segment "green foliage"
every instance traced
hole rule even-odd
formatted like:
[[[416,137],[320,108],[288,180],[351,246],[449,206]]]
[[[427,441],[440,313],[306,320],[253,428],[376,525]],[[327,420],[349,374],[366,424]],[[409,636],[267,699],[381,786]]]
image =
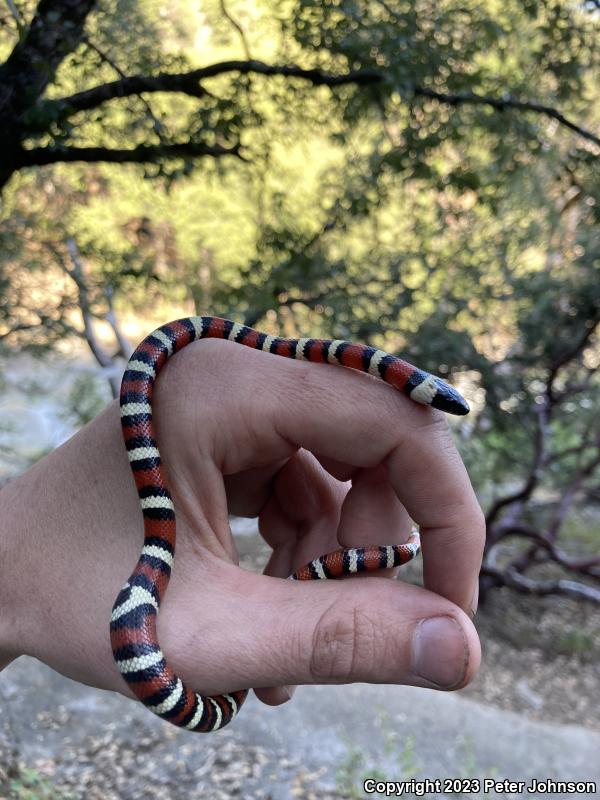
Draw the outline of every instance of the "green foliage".
[[[140,328],[187,312],[219,313],[288,335],[307,334],[368,340],[456,381],[470,375],[475,419],[460,426],[465,457],[479,489],[513,479],[532,458],[532,416],[543,380],[597,316],[600,307],[599,252],[600,178],[597,146],[542,114],[462,101],[471,95],[539,102],[594,131],[600,125],[598,36],[600,16],[595,9],[561,0],[468,2],[421,0],[237,1],[205,3],[103,0],[89,17],[85,41],[61,67],[46,96],[55,99],[127,75],[181,72],[223,60],[247,57],[341,74],[349,70],[380,72],[381,81],[317,87],[299,78],[229,73],[203,80],[203,98],[163,92],[110,100],[91,111],[53,117],[50,131],[31,136],[27,146],[50,144],[122,147],[187,140],[227,146],[241,141],[244,160],[176,160],[147,165],[58,165],[18,174],[4,193],[0,242],[0,347],[54,347],[81,333],[76,287],[67,275],[66,239],[74,237],[86,266],[93,310],[106,312],[105,287],[112,286],[119,318],[151,316]],[[600,409],[596,374],[551,423],[554,446],[580,441]],[[594,339],[584,357],[560,374],[560,387],[584,382],[598,355]],[[0,29],[0,48],[8,53],[17,33],[7,25]],[[551,479],[559,486],[576,455],[552,468]],[[446,104],[417,90],[464,97]],[[23,19],[31,19],[33,4],[20,3]]]
[[[390,779],[390,773],[370,764],[362,751],[354,746],[348,737],[344,737],[344,743],[347,749],[346,757],[341,762],[336,774],[336,787],[341,796],[353,800],[364,796],[363,787],[364,781],[368,778],[378,781],[385,781]],[[392,773],[397,780],[408,780],[419,777],[420,771],[415,759],[415,743],[414,736],[410,734],[404,737],[403,744],[399,744],[397,735],[391,726],[389,718],[384,714],[380,720],[384,741],[383,751],[386,757],[396,763],[396,770]]]
[[[75,429],[82,427],[98,415],[106,405],[110,398],[105,381],[100,387],[97,380],[90,380],[90,375],[82,374],[73,380],[62,416],[64,420],[71,423]]]
[[[413,733],[400,737],[387,712],[382,712],[377,721],[383,737],[383,746],[382,751],[386,760],[385,768],[374,766],[361,749],[354,746],[349,736],[343,736],[343,742],[347,752],[337,771],[336,778],[336,788],[341,797],[351,800],[364,797],[363,783],[368,779],[385,782],[391,779],[398,781],[423,780],[430,776],[424,775],[416,756],[416,742]],[[480,771],[476,763],[473,742],[470,738],[466,738],[458,747],[458,760],[454,777],[458,779],[475,777]],[[403,796],[410,798],[421,796],[427,800],[431,794],[419,795],[407,791]],[[492,765],[485,773],[489,775],[495,775],[497,771]],[[372,797],[382,797],[382,794],[373,794]]]
[[[10,781],[10,800],[67,800],[71,796],[60,792],[43,776],[37,770],[24,766],[20,766],[18,770],[18,775]]]
[[[595,658],[593,651],[594,641],[592,636],[586,632],[575,627],[560,634],[556,643],[556,652],[572,657],[574,656],[583,659],[591,659]]]

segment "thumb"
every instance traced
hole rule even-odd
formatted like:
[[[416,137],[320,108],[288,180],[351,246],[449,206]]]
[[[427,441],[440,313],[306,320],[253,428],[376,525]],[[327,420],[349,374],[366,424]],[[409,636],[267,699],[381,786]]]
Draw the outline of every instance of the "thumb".
[[[471,620],[457,605],[423,588],[372,576],[368,581],[353,579],[286,586],[282,594],[289,595],[295,612],[287,616],[285,627],[279,630],[274,626],[271,647],[280,649],[282,672],[275,683],[335,683],[364,682],[405,684],[447,690],[460,688],[468,683],[476,673],[480,660],[479,639]]]
[[[477,633],[469,617],[450,601],[426,589],[383,578],[298,583],[249,573],[215,558],[211,568],[211,592],[197,591],[192,601],[188,593],[184,618],[171,616],[170,609],[178,607],[176,591],[167,598],[161,616],[165,624],[165,650],[183,679],[201,693],[212,694],[252,687],[272,687],[293,684],[335,684],[357,682],[404,684],[447,690],[462,688],[474,677],[480,662],[480,647]]]

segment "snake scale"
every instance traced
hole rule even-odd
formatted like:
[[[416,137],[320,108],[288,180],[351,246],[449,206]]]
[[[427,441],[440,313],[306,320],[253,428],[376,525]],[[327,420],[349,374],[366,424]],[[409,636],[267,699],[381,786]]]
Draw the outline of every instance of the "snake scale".
[[[229,723],[244,703],[248,689],[221,695],[203,696],[187,687],[171,668],[159,646],[156,627],[157,615],[169,581],[175,553],[176,529],[174,505],[167,485],[155,434],[152,415],[152,399],[156,377],[169,357],[193,341],[205,338],[221,338],[279,356],[344,366],[376,376],[407,395],[414,401],[457,415],[467,414],[470,408],[458,392],[439,378],[421,370],[399,358],[369,346],[339,340],[291,339],[275,337],[218,317],[205,316],[184,318],[165,324],[147,336],[132,354],[123,377],[120,396],[121,423],[128,456],[139,497],[144,523],[144,545],[134,571],[120,592],[113,607],[110,625],[111,644],[116,665],[131,689],[151,712],[181,728],[201,732],[215,731]],[[290,576],[296,580],[324,579],[400,565],[417,556],[420,546],[418,533],[414,528],[405,544],[342,549],[313,560]]]

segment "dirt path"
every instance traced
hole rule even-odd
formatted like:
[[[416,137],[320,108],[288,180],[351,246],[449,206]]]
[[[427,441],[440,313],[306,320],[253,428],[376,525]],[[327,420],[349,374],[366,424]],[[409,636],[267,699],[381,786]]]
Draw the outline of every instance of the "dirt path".
[[[327,798],[360,797],[363,778],[380,776],[388,780],[439,778],[488,778],[517,780],[548,779],[600,782],[600,734],[578,726],[564,726],[530,721],[518,715],[478,703],[458,695],[411,688],[359,685],[336,687],[302,687],[291,703],[277,709],[264,706],[252,698],[233,725],[216,735],[196,736],[180,731],[150,715],[144,708],[111,693],[94,690],[68,681],[34,660],[23,658],[12,664],[3,675],[3,691],[13,719],[9,722],[4,703],[1,717],[6,735],[16,736],[22,759],[52,778],[52,782],[76,800],[123,800],[128,797],[179,800],[234,798]],[[429,798],[443,795],[432,791]]]
[[[365,797],[361,784],[366,776],[384,780],[466,778],[525,781],[550,779],[600,782],[600,737],[598,719],[599,678],[597,620],[579,606],[573,617],[568,605],[545,603],[520,608],[518,597],[506,594],[479,616],[485,659],[480,676],[468,690],[455,694],[388,686],[301,687],[290,704],[273,710],[251,698],[236,723],[218,734],[205,736],[183,733],[153,717],[145,709],[118,696],[73,683],[31,659],[23,658],[10,665],[0,677],[0,800],[16,797],[81,800],[192,800],[312,798],[322,800]],[[1,766],[10,763],[10,749],[18,749],[20,759],[50,781],[29,794],[10,793]],[[249,569],[264,563],[266,551],[260,539],[248,532],[237,540],[242,562]],[[469,797],[533,797],[524,789],[520,792],[471,792]],[[585,644],[578,654],[553,652],[562,641],[564,647]],[[430,791],[425,797],[443,796],[442,792]],[[574,797],[560,791],[552,797]]]
[[[530,719],[550,722],[580,724],[600,732],[600,614],[594,605],[556,597],[525,597],[507,589],[494,592],[488,605],[480,608],[475,621],[482,643],[482,666],[475,680],[460,695],[501,709],[514,711]],[[240,520],[233,525],[241,534],[236,539],[241,563],[247,569],[259,570],[265,564],[270,552],[250,521]],[[403,567],[402,578],[421,584],[421,559]]]

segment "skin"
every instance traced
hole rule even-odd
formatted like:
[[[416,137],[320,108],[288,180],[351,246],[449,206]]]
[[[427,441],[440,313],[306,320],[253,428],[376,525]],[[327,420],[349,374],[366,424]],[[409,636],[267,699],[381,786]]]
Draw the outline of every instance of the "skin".
[[[252,687],[263,701],[273,705],[289,700],[295,684],[365,682],[408,684],[443,689],[459,689],[473,679],[480,661],[479,639],[471,621],[484,540],[484,518],[442,412],[418,405],[371,376],[340,368],[290,360],[217,339],[191,344],[169,361],[158,378],[154,400],[157,435],[177,513],[177,549],[172,578],[158,618],[159,642],[175,670],[199,692],[214,693]],[[32,655],[74,680],[131,696],[113,662],[107,625],[114,599],[131,572],[142,546],[142,515],[121,436],[118,406],[114,403],[74,437],[0,492],[0,668],[22,654]],[[411,529],[411,518],[421,527],[425,588],[409,586],[381,574],[305,584],[280,580],[312,558],[339,547],[403,542]],[[227,513],[259,517],[261,533],[274,551],[263,576],[239,569]]]

